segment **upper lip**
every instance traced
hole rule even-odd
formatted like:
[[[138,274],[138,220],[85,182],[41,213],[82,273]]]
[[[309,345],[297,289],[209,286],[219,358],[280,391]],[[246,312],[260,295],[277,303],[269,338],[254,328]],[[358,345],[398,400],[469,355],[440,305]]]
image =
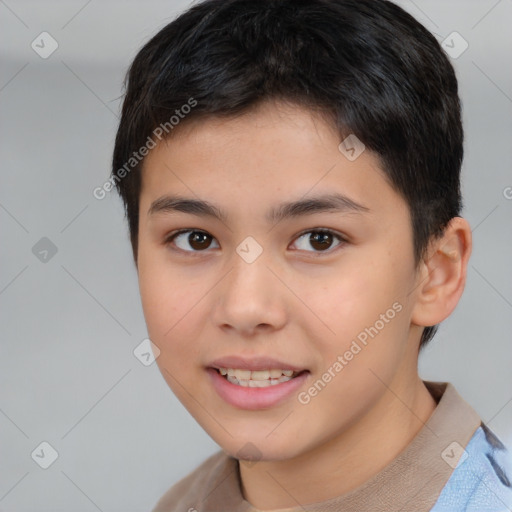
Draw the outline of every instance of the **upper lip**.
[[[214,368],[239,369],[255,371],[262,370],[273,369],[292,370],[298,372],[304,370],[304,368],[273,358],[265,356],[245,357],[233,355],[217,359],[211,362],[208,366]]]

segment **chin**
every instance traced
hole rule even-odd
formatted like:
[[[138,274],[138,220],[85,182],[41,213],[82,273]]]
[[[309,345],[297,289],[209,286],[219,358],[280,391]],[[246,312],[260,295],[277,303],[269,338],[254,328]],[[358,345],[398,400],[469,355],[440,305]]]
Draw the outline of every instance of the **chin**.
[[[241,436],[235,439],[223,437],[223,439],[214,439],[226,453],[242,462],[253,463],[256,461],[283,461],[291,459],[298,456],[304,451],[303,447],[299,447],[294,440],[296,436],[288,436],[289,442],[284,442],[282,437],[271,440],[260,434],[253,436],[247,435]]]

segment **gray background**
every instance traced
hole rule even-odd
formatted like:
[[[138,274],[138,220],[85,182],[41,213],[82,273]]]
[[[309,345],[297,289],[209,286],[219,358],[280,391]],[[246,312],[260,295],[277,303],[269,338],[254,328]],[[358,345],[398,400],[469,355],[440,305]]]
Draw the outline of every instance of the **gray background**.
[[[121,203],[113,193],[100,202],[91,194],[108,176],[124,72],[140,46],[188,5],[189,1],[60,1],[0,0],[1,61],[0,96],[1,158],[0,214],[2,229],[0,293],[1,329],[0,377],[0,511],[148,511],[170,485],[218,449],[169,391],[155,364],[144,366],[132,352],[147,336]],[[466,291],[454,314],[443,325],[437,337],[420,359],[423,378],[451,381],[505,443],[512,444],[512,318],[511,255],[512,185],[512,78],[510,63],[512,44],[512,0],[403,1],[399,2],[441,40],[457,30],[470,46],[454,61],[460,81],[466,132],[466,157],[463,171],[465,214],[473,227],[474,245]],[[48,59],[42,59],[31,47],[31,43],[42,31],[48,31],[60,46]],[[30,455],[45,440],[60,454],[48,469],[42,469]],[[46,236],[58,250],[41,261],[32,250]]]

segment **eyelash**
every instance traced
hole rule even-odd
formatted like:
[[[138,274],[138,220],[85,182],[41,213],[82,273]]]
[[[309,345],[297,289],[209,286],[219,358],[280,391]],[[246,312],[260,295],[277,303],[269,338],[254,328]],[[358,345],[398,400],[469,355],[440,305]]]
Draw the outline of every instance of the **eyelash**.
[[[328,234],[333,236],[333,238],[338,239],[339,243],[336,245],[324,251],[304,251],[319,255],[326,254],[331,254],[338,247],[345,245],[348,241],[344,236],[332,230],[325,228],[318,228],[316,229],[309,229],[298,234],[294,239],[294,241],[299,239],[305,235],[313,233]],[[205,231],[198,229],[190,229],[183,229],[173,233],[166,237],[164,243],[166,246],[171,245],[178,236],[187,233],[197,233],[209,235],[214,240],[216,239]],[[190,250],[185,250],[178,248],[172,248],[173,251],[188,253],[198,255],[207,251],[207,249],[202,251]]]

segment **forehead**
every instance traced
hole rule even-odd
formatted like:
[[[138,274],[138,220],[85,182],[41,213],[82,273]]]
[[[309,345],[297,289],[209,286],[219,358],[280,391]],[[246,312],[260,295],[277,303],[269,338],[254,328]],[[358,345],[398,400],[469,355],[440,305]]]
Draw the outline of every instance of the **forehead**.
[[[382,211],[405,207],[402,198],[392,189],[381,168],[378,157],[366,149],[355,159],[349,159],[346,152],[339,149],[342,140],[336,129],[322,116],[304,108],[274,102],[263,104],[256,109],[237,117],[223,118],[216,117],[187,121],[169,138],[161,142],[149,153],[144,162],[142,176],[141,213],[148,212],[155,201],[167,194],[206,199],[221,206],[226,213],[237,204],[257,214],[264,204],[267,217],[269,205],[316,195],[341,194],[354,203]]]

